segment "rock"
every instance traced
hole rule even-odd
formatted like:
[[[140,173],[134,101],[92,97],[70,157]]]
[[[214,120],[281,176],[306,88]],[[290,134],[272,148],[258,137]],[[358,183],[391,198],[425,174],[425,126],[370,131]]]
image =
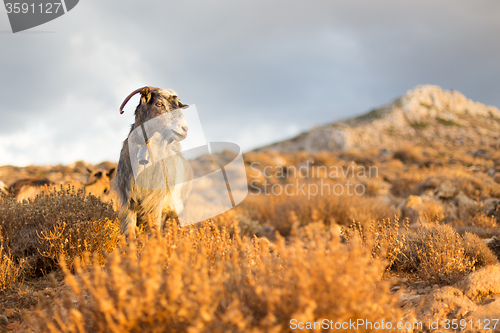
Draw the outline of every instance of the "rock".
[[[490,177],[494,177],[496,172],[496,170],[494,169],[488,169],[486,172]]]
[[[4,328],[8,325],[9,321],[7,317],[3,315],[0,315],[0,329]]]
[[[406,94],[387,105],[363,115],[324,126],[318,126],[291,139],[260,148],[259,151],[271,148],[279,152],[310,151],[343,151],[351,149],[362,149],[374,147],[396,150],[402,147],[420,145],[437,145],[451,147],[467,144],[496,146],[500,122],[491,120],[500,120],[500,111],[495,107],[472,101],[457,91],[444,90],[437,86],[423,85],[410,90]],[[481,158],[487,157],[485,150],[477,150],[472,155]]]
[[[417,294],[411,294],[401,293],[398,300],[398,305],[402,306],[404,307],[409,305],[407,304],[413,303],[410,305],[414,306],[417,305],[419,301],[422,296]]]
[[[482,209],[485,214],[489,216],[495,213],[500,203],[500,199],[494,198],[488,198],[482,202]]]
[[[6,328],[9,331],[17,329],[20,325],[20,322],[18,321],[14,321],[16,322],[13,322],[7,325]]]
[[[445,210],[445,214],[450,220],[454,220],[458,219],[463,220],[468,219],[471,215],[471,213],[476,212],[479,207],[479,203],[472,199],[467,196],[464,192],[459,190],[456,186],[453,185],[448,182],[443,182],[435,191],[435,196],[442,200]]]
[[[500,260],[500,239],[499,239],[496,237],[492,237],[492,238],[484,240],[491,252],[497,256],[498,260]]]
[[[482,149],[479,149],[475,151],[476,152],[471,153],[471,156],[483,158],[487,158],[487,154],[488,155],[486,151]]]
[[[496,319],[500,318],[500,297],[497,297],[490,300],[483,305],[478,307],[476,311],[468,314],[464,319],[470,323],[470,319],[476,326],[474,327],[478,328],[478,321],[479,319],[483,326],[487,323],[485,319],[491,320],[492,319]],[[498,323],[494,332],[498,332]],[[489,331],[485,329],[484,331]],[[479,331],[481,330],[476,330]]]
[[[482,268],[476,271],[471,273],[463,279],[455,284],[455,287],[460,290],[468,297],[471,299],[476,299],[477,297],[492,294],[500,294],[500,265],[490,265]]]
[[[443,182],[435,191],[435,195],[441,199],[449,199],[453,198],[457,195],[459,191],[458,188],[448,182]]]
[[[431,190],[435,192],[436,192],[439,187],[440,187],[442,180],[437,177],[431,177],[433,176],[429,177],[420,185],[421,190],[424,191]]]
[[[7,317],[8,318],[14,317],[18,311],[15,310],[17,309],[8,308],[3,311],[3,315]]]
[[[445,286],[434,291],[424,297],[421,309],[424,318],[433,320],[436,318],[459,318],[465,316],[466,314],[477,310],[477,305],[464,295],[459,289],[449,286]]]
[[[479,206],[479,204],[474,200],[470,198],[461,191],[460,191],[456,197],[454,198],[455,200],[455,205],[457,206],[458,212],[458,218],[464,220],[471,216],[471,213],[475,212]]]
[[[275,228],[270,226],[262,226],[257,228],[254,234],[258,237],[261,238],[265,238],[273,240],[275,239]]]

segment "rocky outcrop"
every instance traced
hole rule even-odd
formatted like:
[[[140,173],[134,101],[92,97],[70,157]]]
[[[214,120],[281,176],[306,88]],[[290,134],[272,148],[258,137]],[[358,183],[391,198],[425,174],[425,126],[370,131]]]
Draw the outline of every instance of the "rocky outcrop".
[[[276,143],[259,149],[259,150],[272,149],[282,152],[286,152],[302,150],[309,151],[344,151],[352,148],[361,149],[372,147],[381,147],[389,149],[395,149],[406,145],[424,144],[432,146],[458,147],[472,145],[497,144],[500,127],[500,111],[495,107],[472,101],[457,91],[444,90],[437,86],[424,85],[417,87],[388,105],[358,117],[315,128],[292,139]]]
[[[484,330],[484,325],[490,323],[492,319],[497,319],[500,314],[500,265],[489,265],[471,273],[453,286],[435,287],[428,290],[406,290],[399,295],[399,304],[406,313],[414,313],[417,320],[423,323],[425,329],[434,332],[448,331],[445,326],[449,322],[462,320],[462,326],[460,331],[477,332]],[[496,326],[494,332],[498,332],[498,326]],[[466,327],[464,323],[469,323]]]
[[[467,276],[462,280],[456,284],[457,288],[463,291],[464,295],[468,297],[473,300],[479,297],[494,294],[500,294],[500,265],[491,265],[482,268],[472,273]]]
[[[423,316],[428,320],[433,320],[436,318],[460,318],[469,313],[477,310],[477,305],[462,293],[459,289],[450,286],[446,286],[436,290],[428,295],[425,295],[422,308]]]
[[[438,220],[442,220],[446,217],[448,221],[465,220],[470,219],[474,214],[480,210],[482,204],[470,198],[455,186],[447,182],[444,182],[432,192],[426,192],[419,196],[411,195],[400,202],[397,208],[402,214],[402,218],[408,218],[410,224],[425,222],[429,222]]]

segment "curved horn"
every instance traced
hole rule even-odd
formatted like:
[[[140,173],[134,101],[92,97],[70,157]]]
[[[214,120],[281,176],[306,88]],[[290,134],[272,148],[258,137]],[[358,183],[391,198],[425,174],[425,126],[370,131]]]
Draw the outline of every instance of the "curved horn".
[[[120,114],[122,114],[124,113],[123,109],[129,100],[136,94],[140,92],[145,88],[149,88],[151,90],[158,89],[158,88],[150,86],[147,86],[137,89],[127,96],[123,102],[120,107]]]

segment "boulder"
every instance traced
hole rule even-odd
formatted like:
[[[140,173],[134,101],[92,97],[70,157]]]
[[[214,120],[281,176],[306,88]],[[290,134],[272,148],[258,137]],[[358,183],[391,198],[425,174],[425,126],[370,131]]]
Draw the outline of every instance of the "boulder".
[[[455,284],[455,287],[460,290],[468,297],[471,299],[475,299],[481,296],[492,294],[500,294],[500,265],[490,265],[482,268],[470,274],[460,281]]]
[[[423,298],[421,310],[424,318],[434,320],[437,318],[460,318],[471,312],[477,311],[477,305],[462,293],[459,289],[449,286],[445,286],[434,291],[427,295]]]

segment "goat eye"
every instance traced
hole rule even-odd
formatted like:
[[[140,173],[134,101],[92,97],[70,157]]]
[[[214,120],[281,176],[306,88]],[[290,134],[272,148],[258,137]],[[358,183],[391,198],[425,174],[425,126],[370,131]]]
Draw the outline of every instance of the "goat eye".
[[[158,103],[157,102],[156,106],[160,107],[164,105],[162,103]]]

